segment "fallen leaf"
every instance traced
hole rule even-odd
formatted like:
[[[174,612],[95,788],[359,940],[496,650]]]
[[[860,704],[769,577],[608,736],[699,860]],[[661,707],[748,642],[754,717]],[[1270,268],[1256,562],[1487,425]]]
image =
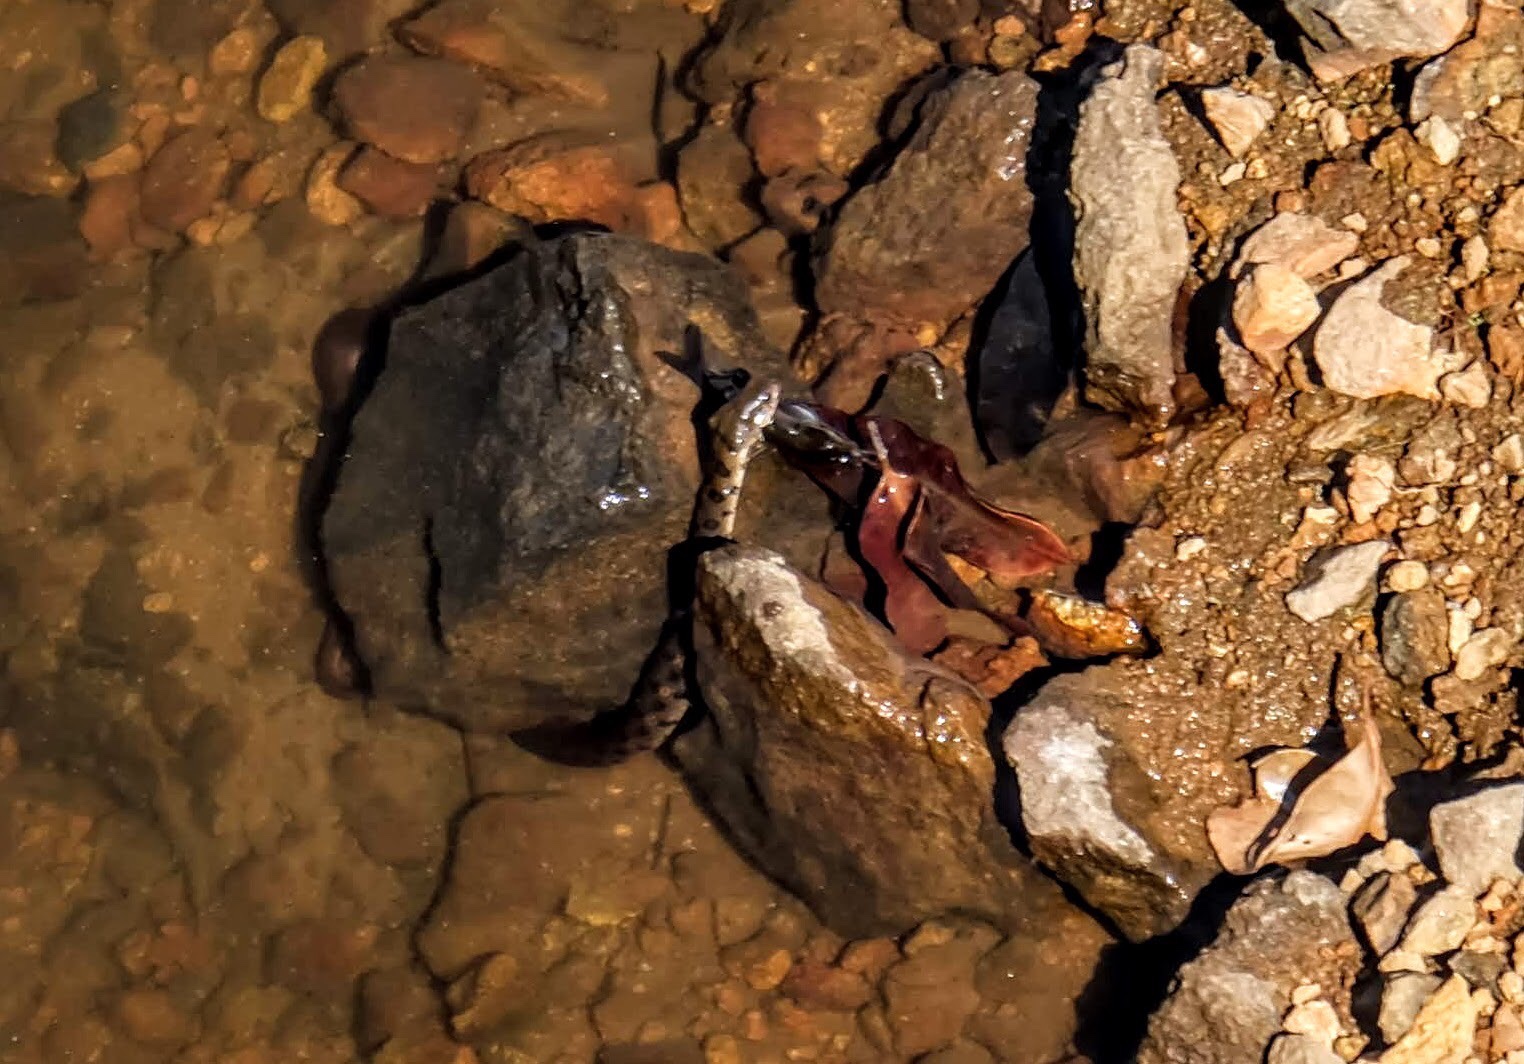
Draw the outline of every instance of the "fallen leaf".
[[[902,643],[914,653],[925,654],[939,646],[947,636],[945,608],[930,587],[924,583],[904,559],[902,535],[920,489],[914,479],[886,467],[881,471],[879,479],[863,510],[857,531],[858,548],[863,559],[882,580],[884,587],[883,618]]]
[[[1279,749],[1259,759],[1253,766],[1254,794],[1237,806],[1217,808],[1207,818],[1206,829],[1209,841],[1223,867],[1234,874],[1250,874],[1268,865],[1325,856],[1370,836],[1382,841],[1387,837],[1385,802],[1395,788],[1381,758],[1381,739],[1369,711],[1362,713],[1347,752],[1304,784],[1304,777],[1326,761],[1308,750]]]

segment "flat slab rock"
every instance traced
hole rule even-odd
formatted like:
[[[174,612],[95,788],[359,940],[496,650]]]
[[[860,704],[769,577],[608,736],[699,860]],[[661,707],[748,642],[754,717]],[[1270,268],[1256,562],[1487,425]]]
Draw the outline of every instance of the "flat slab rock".
[[[614,235],[579,234],[530,247],[478,279],[404,312],[393,322],[385,367],[353,422],[350,444],[322,528],[329,574],[379,696],[435,713],[467,728],[497,731],[591,713],[624,700],[668,610],[667,554],[685,536],[700,472],[692,419],[699,389],[657,356],[682,350],[689,325],[701,323],[710,358],[776,376],[786,372],[781,358],[763,340],[738,280],[713,261]],[[768,527],[789,525],[784,511]]]
[[[1291,1002],[1291,991],[1304,982],[1337,987],[1359,967],[1359,948],[1345,913],[1346,898],[1333,882],[1312,872],[1297,871],[1278,879],[1263,879],[1252,885],[1231,909],[1217,938],[1202,954],[1181,969],[1172,992],[1150,1020],[1149,1031],[1137,1058],[1139,1064],[1261,1064]]]
[[[767,550],[737,545],[710,552],[700,562],[697,633],[698,677],[710,712],[703,724],[674,743],[673,753],[690,782],[748,857],[791,889],[834,929],[850,937],[898,933],[930,916],[954,910],[1010,929],[1067,902],[1013,845],[994,813],[995,767],[983,735],[990,705],[964,681],[903,650],[884,626]]]

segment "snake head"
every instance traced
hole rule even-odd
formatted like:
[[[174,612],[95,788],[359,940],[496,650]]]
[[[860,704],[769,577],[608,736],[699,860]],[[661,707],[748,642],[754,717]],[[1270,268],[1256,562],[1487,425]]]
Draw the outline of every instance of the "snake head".
[[[782,398],[782,386],[776,382],[757,381],[750,384],[718,411],[711,424],[719,445],[743,461],[749,461],[763,444],[765,433],[775,420]]]

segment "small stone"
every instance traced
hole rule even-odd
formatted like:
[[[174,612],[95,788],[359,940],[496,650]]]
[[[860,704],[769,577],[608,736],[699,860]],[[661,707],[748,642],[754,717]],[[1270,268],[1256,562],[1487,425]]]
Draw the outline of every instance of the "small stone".
[[[332,92],[344,124],[353,136],[409,163],[430,164],[449,161],[460,149],[480,107],[483,91],[480,81],[469,69],[445,60],[413,56],[382,54],[368,57],[339,76]]]
[[[1443,878],[1478,895],[1498,878],[1513,882],[1521,877],[1515,859],[1524,831],[1524,783],[1510,783],[1490,787],[1469,796],[1436,805],[1430,814],[1431,835]]]
[[[1416,898],[1416,888],[1406,876],[1389,872],[1382,872],[1373,877],[1356,893],[1351,902],[1351,911],[1369,947],[1378,955],[1385,954],[1396,945]]]
[[[1303,42],[1304,58],[1320,82],[1341,81],[1358,72],[1403,57],[1428,57],[1447,51],[1462,37],[1471,13],[1466,0],[1437,0],[1400,6],[1384,0],[1310,0],[1287,8],[1307,35]]]
[[[142,169],[145,159],[142,149],[136,142],[129,141],[84,165],[83,172],[87,179],[93,182],[112,177],[134,173]]]
[[[1307,566],[1307,575],[1302,584],[1285,596],[1287,606],[1293,614],[1310,623],[1329,617],[1342,609],[1355,605],[1372,589],[1382,557],[1391,548],[1388,541],[1378,540],[1321,551]]]
[[[1268,101],[1244,92],[1225,87],[1202,90],[1201,103],[1206,117],[1224,146],[1235,159],[1241,158],[1274,117],[1276,107]]]
[[[1231,314],[1244,346],[1257,354],[1266,354],[1286,348],[1313,324],[1321,313],[1321,307],[1312,286],[1290,268],[1274,263],[1265,263],[1257,266],[1237,285]]]
[[[1360,399],[1395,394],[1408,394],[1427,399],[1439,398],[1437,382],[1444,370],[1443,359],[1432,350],[1433,328],[1409,321],[1384,306],[1381,301],[1387,284],[1401,274],[1409,262],[1404,256],[1390,261],[1346,289],[1334,302],[1314,336],[1313,353],[1328,388]]]
[[[1353,233],[1332,227],[1315,216],[1293,212],[1283,212],[1262,225],[1246,238],[1233,268],[1233,276],[1256,264],[1275,264],[1290,270],[1304,279],[1309,279],[1332,269],[1355,252],[1358,247],[1358,238]]]
[[[182,233],[195,221],[209,214],[221,193],[231,166],[231,158],[224,143],[211,133],[201,129],[190,129],[169,140],[150,159],[143,173],[140,197],[141,212],[147,222],[162,229]]]
[[[1524,253],[1524,187],[1518,187],[1510,192],[1490,220],[1488,232],[1491,239],[1491,246],[1497,249]]]
[[[139,223],[139,182],[135,176],[124,175],[89,182],[79,220],[80,233],[90,247],[93,260],[107,261],[132,249],[134,245],[134,226]]]
[[[394,158],[367,144],[345,164],[337,179],[339,187],[355,196],[374,213],[383,217],[402,219],[422,216],[434,199],[439,187],[440,177],[438,166],[410,163]]]
[[[1464,241],[1461,250],[1462,266],[1466,281],[1474,283],[1487,273],[1490,260],[1490,251],[1485,240],[1479,233]]]
[[[506,149],[486,153],[471,160],[466,170],[465,183],[468,194],[502,211],[523,217],[536,224],[577,220],[593,221],[616,231],[640,231],[645,219],[633,179],[619,153],[604,144],[571,144],[549,137],[523,142]]]
[[[1498,990],[1503,1001],[1515,1005],[1524,1002],[1524,976],[1517,971],[1510,969],[1500,975],[1498,981]]]
[[[1383,608],[1380,631],[1383,666],[1392,677],[1411,687],[1421,686],[1426,680],[1445,671],[1450,666],[1449,631],[1449,616],[1444,597],[1439,591],[1419,588],[1394,595]]]
[[[794,965],[781,985],[781,992],[807,1009],[833,1011],[854,1011],[869,1002],[874,996],[873,990],[862,976],[835,966],[811,962],[801,962]]]
[[[273,123],[285,123],[310,107],[313,89],[327,66],[327,49],[320,36],[300,36],[289,41],[280,48],[259,81],[256,108],[261,117]]]
[[[1476,1024],[1477,1010],[1465,981],[1458,976],[1452,976],[1425,1002],[1405,1034],[1381,1057],[1382,1064],[1440,1064],[1444,1062],[1465,1060],[1471,1052]]]
[[[1450,886],[1440,891],[1422,903],[1413,915],[1403,935],[1400,947],[1422,956],[1429,957],[1447,953],[1460,947],[1469,931],[1476,921],[1474,893],[1463,887]]]
[[[1511,474],[1524,473],[1524,436],[1514,432],[1492,449],[1492,456],[1504,472]]]
[[[1386,575],[1387,586],[1390,591],[1401,593],[1419,590],[1427,585],[1429,581],[1428,567],[1422,562],[1411,560],[1404,560],[1396,563],[1389,568]]]
[[[359,219],[364,213],[365,208],[361,201],[338,185],[338,176],[344,165],[357,148],[353,143],[339,142],[324,150],[309,172],[305,193],[306,204],[311,214],[321,222],[334,226],[346,226]]]
[[[1447,645],[1452,655],[1457,654],[1469,640],[1473,632],[1473,623],[1468,614],[1457,604],[1451,604],[1447,611],[1448,628]]]
[[[1461,680],[1470,681],[1479,679],[1491,669],[1499,667],[1507,661],[1516,644],[1515,637],[1505,629],[1494,627],[1476,631],[1456,653],[1454,673]]]
[[[1383,983],[1378,1023],[1384,1039],[1389,1043],[1397,1041],[1409,1030],[1423,1005],[1442,983],[1441,977],[1422,972],[1399,972],[1387,976]]]
[[[1506,1005],[1498,1008],[1493,1014],[1488,1035],[1490,1052],[1495,1060],[1515,1052],[1524,1051],[1524,1024],[1517,1009]]]
[[[1437,161],[1442,165],[1448,166],[1458,158],[1461,146],[1460,131],[1439,115],[1432,115],[1421,123],[1415,131],[1416,139],[1430,149]]]
[[[167,1047],[180,1045],[191,1040],[195,1033],[195,1021],[177,1006],[168,991],[155,988],[126,990],[116,1000],[116,1016],[126,1034],[134,1041],[148,1046]]]
[[[1330,1047],[1341,1032],[1339,1019],[1332,1005],[1323,1000],[1314,1000],[1295,1005],[1288,1013],[1283,1022],[1283,1029],[1289,1033],[1305,1035],[1315,1039],[1321,1044]]]
[[[1354,456],[1346,466],[1348,481],[1345,492],[1352,520],[1362,524],[1372,519],[1379,510],[1390,501],[1395,487],[1396,471],[1393,462],[1378,456],[1361,454]]]
[[[1332,1049],[1318,1040],[1302,1034],[1280,1034],[1271,1042],[1266,1059],[1266,1064],[1344,1064],[1343,1059]]]
[[[1348,120],[1342,112],[1334,108],[1328,108],[1317,115],[1317,125],[1325,146],[1329,152],[1337,152],[1349,146],[1352,140]]]
[[[232,77],[249,73],[254,69],[262,48],[261,38],[252,28],[241,27],[231,31],[215,44],[208,55],[208,72],[219,77]]]
[[[1445,375],[1440,380],[1440,392],[1447,401],[1475,409],[1485,408],[1492,399],[1492,385],[1483,361],[1479,359],[1463,370]]]

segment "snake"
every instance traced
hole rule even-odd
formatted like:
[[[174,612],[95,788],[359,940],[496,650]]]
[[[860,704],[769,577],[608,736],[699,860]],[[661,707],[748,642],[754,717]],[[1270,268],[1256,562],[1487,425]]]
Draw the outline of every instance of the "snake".
[[[694,709],[695,699],[689,667],[689,647],[692,643],[693,605],[691,600],[670,612],[627,700],[581,723],[549,733],[521,733],[521,743],[564,762],[585,765],[608,765],[662,747]],[[774,381],[759,380],[747,383],[731,382],[725,402],[709,421],[710,455],[697,496],[688,535],[696,567],[700,554],[733,539],[741,495],[749,467],[766,446],[769,430],[775,430],[781,408],[792,413],[799,404],[783,405],[782,386]],[[784,419],[792,427],[798,416]]]

